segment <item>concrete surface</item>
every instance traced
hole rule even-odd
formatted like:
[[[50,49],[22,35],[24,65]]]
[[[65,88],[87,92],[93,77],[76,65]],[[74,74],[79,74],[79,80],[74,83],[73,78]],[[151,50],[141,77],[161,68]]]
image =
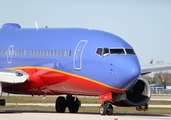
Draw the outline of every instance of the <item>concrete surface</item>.
[[[136,115],[122,114],[117,114],[110,116],[102,116],[98,114],[86,113],[80,113],[76,114],[64,113],[63,114],[57,113],[51,113],[45,112],[47,113],[33,112],[24,112],[20,111],[16,112],[12,111],[14,112],[0,112],[0,119],[3,120],[40,120],[38,119],[45,120],[171,120],[171,116],[167,115],[140,115],[134,114]]]

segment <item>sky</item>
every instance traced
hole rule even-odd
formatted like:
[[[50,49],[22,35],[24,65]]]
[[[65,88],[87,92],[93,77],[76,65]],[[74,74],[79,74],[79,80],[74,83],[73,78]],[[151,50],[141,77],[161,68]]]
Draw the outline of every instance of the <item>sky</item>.
[[[171,0],[0,0],[0,27],[5,23],[19,23],[22,28],[35,28],[35,20],[37,23],[39,28],[44,28],[46,25],[50,28],[64,28],[68,27],[89,28],[101,30],[109,32],[114,34],[122,38],[130,44],[134,49],[139,59],[141,65],[148,65],[151,60],[153,60],[153,63],[160,62],[161,61],[165,63],[171,63]]]

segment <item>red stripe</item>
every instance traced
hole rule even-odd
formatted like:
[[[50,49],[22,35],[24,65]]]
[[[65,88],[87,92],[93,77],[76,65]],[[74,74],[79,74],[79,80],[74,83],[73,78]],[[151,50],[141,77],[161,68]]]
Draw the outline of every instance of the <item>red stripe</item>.
[[[126,90],[117,89],[98,82],[94,80],[93,80],[83,77],[68,73],[57,70],[47,68],[33,67],[21,67],[19,68],[12,68],[15,69],[19,69],[24,71],[29,74],[29,81],[26,83],[14,85],[12,85],[13,87],[7,85],[2,89],[5,89],[7,91],[14,91],[19,93],[36,94],[45,94],[50,95],[63,94],[68,94],[87,95],[93,95],[97,96],[108,92],[115,92],[120,93],[125,91]]]

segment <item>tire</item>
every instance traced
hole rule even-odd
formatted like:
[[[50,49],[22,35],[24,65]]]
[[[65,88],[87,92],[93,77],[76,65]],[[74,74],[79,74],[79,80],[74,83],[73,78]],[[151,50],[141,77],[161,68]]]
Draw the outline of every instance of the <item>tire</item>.
[[[69,112],[72,113],[77,113],[79,109],[80,103],[80,102],[77,97],[75,101],[74,99],[76,98],[72,97],[72,99],[70,99],[68,106]]]
[[[56,112],[59,113],[64,113],[66,109],[66,101],[64,97],[58,97],[56,101],[55,108],[56,108]]]
[[[106,105],[102,104],[99,109],[100,114],[102,115],[106,115],[107,113],[107,109]]]
[[[0,99],[0,106],[5,106],[5,102],[6,104],[5,100],[6,99]]]
[[[107,115],[113,115],[113,107],[110,103],[110,105],[108,105],[107,111]]]

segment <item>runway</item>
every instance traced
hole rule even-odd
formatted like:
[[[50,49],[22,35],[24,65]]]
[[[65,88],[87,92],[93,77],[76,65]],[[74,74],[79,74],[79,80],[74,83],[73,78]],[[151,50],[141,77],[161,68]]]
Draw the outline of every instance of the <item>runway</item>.
[[[117,114],[110,116],[102,116],[96,113],[79,113],[75,114],[67,113],[60,114],[60,113],[47,113],[41,112],[43,113],[37,112],[25,112],[19,111],[17,112],[0,112],[0,119],[5,120],[9,120],[13,119],[20,120],[32,120],[32,119],[36,120],[40,119],[45,120],[155,120],[170,120],[171,118],[171,116],[167,115],[142,115],[133,114],[135,115],[127,114]]]

